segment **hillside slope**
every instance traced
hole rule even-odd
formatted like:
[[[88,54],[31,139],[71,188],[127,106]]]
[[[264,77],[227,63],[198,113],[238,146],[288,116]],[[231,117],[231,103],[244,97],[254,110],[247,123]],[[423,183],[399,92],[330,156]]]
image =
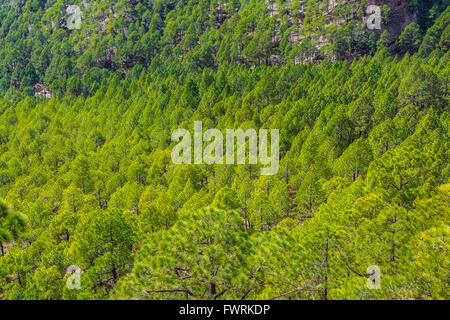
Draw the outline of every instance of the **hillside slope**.
[[[389,33],[393,43],[379,42],[371,53],[350,46],[334,59],[326,56],[340,48],[337,34],[324,32],[339,6],[330,14],[311,0],[302,23],[312,43],[321,37],[324,44],[312,63],[299,63],[300,48],[280,39],[277,47],[265,34],[277,31],[269,25],[279,18],[268,16],[265,2],[226,2],[222,10],[210,10],[223,6],[211,1],[101,2],[90,3],[81,29],[69,31],[57,26],[64,2],[10,2],[4,13],[16,12],[25,18],[27,10],[36,13],[35,30],[18,19],[2,18],[1,56],[11,58],[7,43],[37,48],[34,54],[14,46],[15,57],[36,65],[36,81],[52,89],[51,100],[23,88],[3,87],[7,92],[0,105],[0,299],[449,299],[449,147],[449,96],[450,54],[448,50],[450,8],[442,9],[440,1],[409,1],[419,6]],[[279,129],[280,171],[274,176],[261,176],[261,165],[175,165],[171,158],[171,133],[183,127],[193,133],[194,122],[201,121],[204,129]],[[352,33],[362,29],[350,21],[335,30],[352,39],[351,45],[362,41]],[[3,69],[16,65],[2,59],[3,80],[19,72]],[[79,270],[80,288],[69,285],[72,270]],[[397,10],[410,10],[403,0]],[[291,34],[282,26],[282,37]],[[64,60],[70,68],[57,64]],[[144,59],[137,52],[150,54]]]

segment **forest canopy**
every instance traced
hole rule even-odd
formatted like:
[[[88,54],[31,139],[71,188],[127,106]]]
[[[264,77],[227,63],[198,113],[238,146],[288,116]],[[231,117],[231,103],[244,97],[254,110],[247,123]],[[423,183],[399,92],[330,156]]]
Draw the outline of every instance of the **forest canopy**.
[[[382,1],[382,30],[368,30],[366,6],[375,1],[158,0],[154,1],[77,1],[13,0],[0,3],[0,299],[325,299],[449,299],[450,174],[449,157],[449,31],[450,11],[447,1]],[[181,128],[191,132],[195,121],[202,121],[204,129],[279,129],[280,165],[278,175],[261,176],[261,165],[175,165],[171,159],[171,132]],[[68,29],[66,8],[76,4],[83,13],[80,29]],[[66,286],[71,265],[81,269],[80,288]],[[374,267],[381,272],[381,286],[375,290],[366,284],[372,280]]]

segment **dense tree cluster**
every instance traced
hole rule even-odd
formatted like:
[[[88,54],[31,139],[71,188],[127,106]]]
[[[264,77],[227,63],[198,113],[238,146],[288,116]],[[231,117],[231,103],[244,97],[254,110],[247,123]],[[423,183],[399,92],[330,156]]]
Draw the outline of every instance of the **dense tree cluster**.
[[[340,0],[331,1],[315,0],[304,1],[294,0],[211,0],[205,1],[189,0],[181,1],[169,0],[97,1],[73,0],[7,0],[0,3],[0,95],[16,101],[34,94],[33,87],[39,83],[60,94],[69,91],[77,95],[93,95],[103,80],[113,73],[123,77],[136,65],[147,67],[157,58],[182,60],[185,72],[200,72],[204,68],[216,68],[224,63],[240,64],[250,67],[260,65],[283,65],[294,62],[320,61],[326,58],[351,60],[369,54],[373,55],[378,48],[385,46],[395,55],[417,50],[427,29],[447,6],[446,0],[432,1],[415,0],[399,6],[392,1],[386,1],[382,8],[383,18],[382,29],[372,33],[366,26],[368,1]],[[443,17],[426,39],[423,53],[429,53],[437,47],[448,47],[448,17]],[[70,15],[67,11],[68,5],[77,5],[82,13],[81,29],[73,29],[68,22]]]

